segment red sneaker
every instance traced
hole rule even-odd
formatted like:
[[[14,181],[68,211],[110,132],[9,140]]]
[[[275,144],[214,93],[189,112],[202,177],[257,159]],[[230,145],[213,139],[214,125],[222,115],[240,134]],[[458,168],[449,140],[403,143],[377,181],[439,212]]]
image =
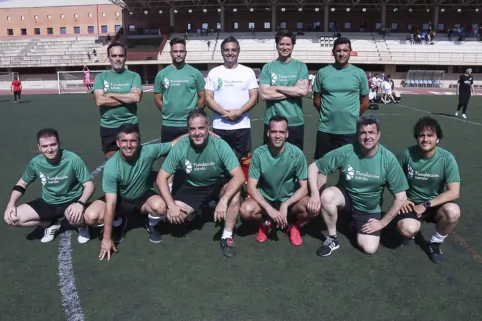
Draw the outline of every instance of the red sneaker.
[[[289,234],[289,238],[292,245],[298,246],[302,245],[303,242],[301,237],[300,230],[300,226],[298,225],[293,225],[292,227],[287,230],[287,234]]]
[[[268,236],[271,225],[271,222],[269,221],[265,221],[264,223],[260,224],[258,232],[256,236],[256,241],[260,243],[263,243],[267,241],[268,240]]]

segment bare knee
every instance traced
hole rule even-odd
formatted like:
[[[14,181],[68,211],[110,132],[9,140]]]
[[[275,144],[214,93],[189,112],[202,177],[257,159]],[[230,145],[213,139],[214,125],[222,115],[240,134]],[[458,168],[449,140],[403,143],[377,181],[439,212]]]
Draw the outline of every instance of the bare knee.
[[[252,200],[248,199],[242,203],[239,211],[240,213],[241,218],[245,220],[251,220],[253,219],[253,215],[255,211],[255,207],[253,203],[252,205]]]
[[[151,208],[153,213],[149,213],[157,216],[161,216],[166,214],[167,212],[167,208],[165,202],[161,199],[157,199],[149,205],[152,205],[150,206]]]
[[[447,203],[441,208],[443,218],[449,223],[456,223],[460,219],[461,213],[460,208],[457,204],[453,203]]]
[[[377,244],[359,244],[360,249],[366,254],[371,255],[375,254],[378,249],[379,245]]]
[[[336,210],[335,213],[331,213],[333,209],[333,208],[337,208],[340,204],[337,198],[337,193],[333,190],[331,188],[324,191],[323,191],[320,197],[321,201],[321,208],[325,210],[327,212],[332,215],[337,215]]]
[[[377,236],[373,235],[357,234],[357,242],[360,249],[360,250],[366,254],[371,255],[375,254],[378,249],[380,240],[381,239]]]
[[[406,238],[410,238],[418,232],[420,228],[420,223],[417,221],[413,219],[403,219],[397,223],[397,230],[401,236],[402,236]]]
[[[85,210],[84,215],[84,220],[85,224],[91,226],[96,225],[103,224],[103,211],[99,210],[99,206],[95,206],[95,202]]]

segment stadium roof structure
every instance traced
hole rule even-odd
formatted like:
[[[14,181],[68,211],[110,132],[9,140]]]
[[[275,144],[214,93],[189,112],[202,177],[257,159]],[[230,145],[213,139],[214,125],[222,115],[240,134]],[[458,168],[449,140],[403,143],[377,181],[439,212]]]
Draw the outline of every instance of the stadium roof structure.
[[[301,7],[306,5],[311,6],[333,5],[334,6],[349,6],[353,7],[358,6],[374,7],[383,5],[392,6],[423,6],[428,8],[436,6],[459,6],[463,7],[472,6],[478,6],[482,5],[482,0],[108,0],[111,2],[130,11],[142,9],[153,9],[171,7],[188,7],[227,6],[244,6],[249,7],[262,6],[281,5],[285,6],[290,5]]]
[[[62,6],[60,7],[72,6],[95,5],[104,4],[111,4],[114,2],[107,0],[0,0],[0,9],[28,8],[49,7],[55,7]]]

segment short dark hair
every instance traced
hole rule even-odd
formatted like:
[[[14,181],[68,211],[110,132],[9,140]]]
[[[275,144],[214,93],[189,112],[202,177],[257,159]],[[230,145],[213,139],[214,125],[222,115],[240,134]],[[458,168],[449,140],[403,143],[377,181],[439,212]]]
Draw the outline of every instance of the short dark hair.
[[[127,55],[127,49],[122,43],[118,42],[111,42],[107,48],[107,50],[106,52],[109,57],[110,55],[110,49],[114,47],[119,47],[123,48],[124,52],[124,55]]]
[[[116,139],[119,139],[121,134],[126,134],[126,135],[134,133],[136,133],[139,141],[140,141],[141,137],[140,136],[139,128],[137,124],[124,124],[122,125],[121,125],[118,132],[116,136]]]
[[[230,43],[236,43],[238,47],[239,50],[240,48],[240,46],[238,41],[235,37],[231,36],[230,36],[226,38],[225,38],[221,44],[221,50],[225,50],[224,49],[225,44]]]
[[[278,31],[275,37],[275,42],[277,46],[279,42],[280,42],[282,38],[287,37],[291,39],[293,47],[296,43],[296,35],[290,31],[289,31],[285,29],[283,30]]]
[[[375,115],[362,115],[357,121],[357,133],[362,126],[363,126],[375,124],[378,132],[381,128],[379,118]]]
[[[37,140],[37,143],[39,143],[40,138],[55,137],[58,143],[59,141],[59,135],[57,130],[53,128],[44,128],[40,130],[39,130],[36,136]]]
[[[288,119],[284,116],[280,115],[276,115],[272,116],[269,120],[269,128],[271,124],[271,122],[280,122],[284,121],[288,124],[286,125],[290,124],[288,123]]]
[[[176,38],[172,38],[169,43],[171,48],[175,45],[177,44],[181,44],[185,46],[186,46],[186,41],[183,39],[175,37]]]
[[[208,125],[209,125],[209,118],[207,114],[202,110],[195,108],[197,109],[192,110],[188,113],[187,120],[187,125],[189,128],[189,122],[193,119],[199,117],[203,117]]]
[[[351,42],[348,38],[344,37],[339,37],[341,38],[337,38],[334,42],[332,51],[336,51],[335,50],[338,45],[342,45],[347,44],[349,45],[350,50],[352,50]]]
[[[420,118],[414,126],[413,130],[414,138],[417,139],[420,133],[425,129],[429,129],[435,132],[437,136],[438,140],[443,138],[443,132],[439,123],[437,120],[429,116],[425,116],[421,118]]]

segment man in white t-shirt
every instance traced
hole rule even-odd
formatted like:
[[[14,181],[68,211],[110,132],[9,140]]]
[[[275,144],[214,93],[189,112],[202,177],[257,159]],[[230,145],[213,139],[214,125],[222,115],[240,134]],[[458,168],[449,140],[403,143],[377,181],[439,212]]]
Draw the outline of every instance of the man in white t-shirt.
[[[206,105],[214,112],[213,129],[214,133],[218,135],[229,144],[234,151],[240,162],[247,181],[251,156],[251,125],[249,116],[249,112],[258,102],[258,85],[254,71],[252,69],[238,63],[238,58],[240,50],[239,42],[235,38],[230,36],[221,43],[221,53],[224,61],[223,65],[211,69],[207,77],[205,88]]]
[[[378,92],[378,89],[380,85],[380,80],[379,75],[378,73],[374,75],[371,79],[370,89],[371,88],[375,88],[375,93]]]
[[[390,79],[386,78],[385,79],[382,83],[383,97],[383,99],[382,99],[385,104],[390,102],[395,102],[395,100],[392,95],[392,84],[390,83]]]

